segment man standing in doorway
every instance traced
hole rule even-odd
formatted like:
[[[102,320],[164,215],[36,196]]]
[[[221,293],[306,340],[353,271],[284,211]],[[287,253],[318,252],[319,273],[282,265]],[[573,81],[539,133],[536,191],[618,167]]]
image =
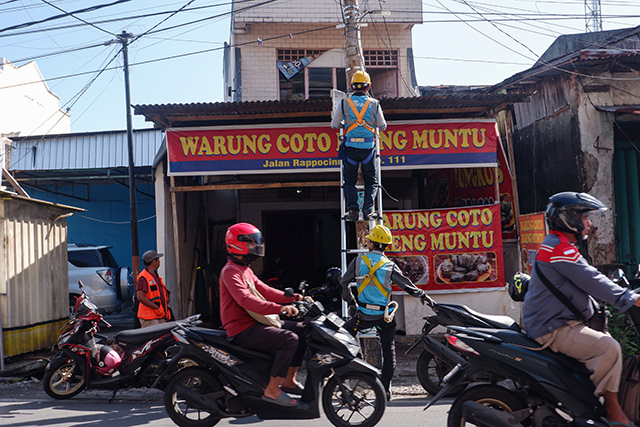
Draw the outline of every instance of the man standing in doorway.
[[[164,255],[153,250],[148,250],[143,254],[142,258],[145,268],[138,274],[136,289],[136,297],[139,302],[138,312],[137,315],[140,321],[142,328],[166,322],[170,320],[170,312],[168,307],[169,301],[169,297],[168,292],[164,284],[157,271],[160,265],[160,258]]]
[[[369,96],[368,92],[371,86],[370,75],[364,71],[360,70],[352,75],[351,86],[354,92],[350,97],[342,100],[336,110],[330,126],[337,129],[344,125],[345,130],[344,141],[341,150],[347,213],[346,214],[346,221],[357,221],[359,217],[358,197],[356,186],[358,175],[358,167],[361,169],[365,188],[363,206],[363,216],[365,221],[377,218],[374,209],[374,198],[379,186],[377,175],[377,162],[375,158],[375,146],[376,128],[384,131],[387,126],[379,101]]]

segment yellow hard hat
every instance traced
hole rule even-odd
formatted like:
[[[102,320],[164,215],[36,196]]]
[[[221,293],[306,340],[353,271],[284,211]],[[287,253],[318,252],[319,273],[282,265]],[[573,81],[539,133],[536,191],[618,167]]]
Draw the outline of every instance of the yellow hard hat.
[[[360,85],[367,85],[371,84],[371,80],[369,74],[366,72],[361,70],[357,70],[353,75],[351,80],[351,84],[352,86],[357,84]]]
[[[392,244],[392,235],[390,231],[386,226],[382,225],[376,225],[370,232],[366,237],[371,241],[389,245],[388,244]]]

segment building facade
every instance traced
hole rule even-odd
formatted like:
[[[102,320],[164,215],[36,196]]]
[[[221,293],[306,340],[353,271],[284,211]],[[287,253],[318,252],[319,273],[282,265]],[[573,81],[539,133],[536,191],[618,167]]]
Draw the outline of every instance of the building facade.
[[[640,235],[637,220],[640,209],[639,168],[640,154],[640,27],[620,30],[560,36],[549,48],[534,66],[494,86],[491,90],[529,95],[528,102],[514,103],[514,156],[518,179],[521,213],[544,212],[549,196],[562,191],[588,192],[602,201],[612,209],[592,219],[598,230],[589,240],[584,252],[591,263],[605,270],[627,264],[638,264],[640,260]]]
[[[336,28],[343,23],[343,9],[340,3],[332,0],[275,2],[261,5],[261,0],[234,2],[232,18],[230,41],[225,50],[225,101],[301,100],[318,97],[329,98],[331,89],[346,91],[345,28]],[[422,23],[422,3],[418,0],[397,0],[392,3],[365,4],[376,9],[371,10],[362,5],[359,11],[361,18],[361,42],[366,68],[372,79],[372,94],[378,98],[419,96],[414,70],[411,30],[413,26]],[[305,67],[291,76],[291,69],[296,70],[301,67]]]

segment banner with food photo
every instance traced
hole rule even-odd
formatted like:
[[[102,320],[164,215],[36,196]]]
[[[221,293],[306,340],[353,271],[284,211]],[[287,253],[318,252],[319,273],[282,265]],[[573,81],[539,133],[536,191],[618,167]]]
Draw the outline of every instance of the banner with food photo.
[[[521,250],[522,256],[522,264],[523,272],[529,274],[533,267],[539,249],[543,241],[547,234],[547,226],[544,213],[535,213],[533,214],[521,214],[518,219],[519,225]]]
[[[387,247],[386,254],[419,288],[429,291],[451,292],[500,288],[505,287],[500,212],[500,204],[452,209],[411,211],[388,211],[384,213],[384,224],[392,231],[393,243]]]

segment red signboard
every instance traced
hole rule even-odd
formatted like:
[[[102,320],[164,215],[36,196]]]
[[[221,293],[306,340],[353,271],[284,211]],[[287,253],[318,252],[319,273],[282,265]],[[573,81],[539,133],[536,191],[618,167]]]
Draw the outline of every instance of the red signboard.
[[[339,171],[339,163],[337,156],[339,144],[339,132],[327,126],[301,126],[239,127],[172,129],[166,131],[170,175],[192,175],[254,173],[312,172]],[[381,164],[383,169],[489,166],[496,166],[498,141],[494,120],[476,120],[454,121],[443,120],[400,123],[390,123],[385,131],[380,133]]]
[[[523,272],[529,274],[531,270],[541,244],[546,236],[547,232],[545,217],[544,213],[520,215],[518,221],[519,225]]]
[[[488,205],[454,209],[415,211],[390,211],[384,213],[384,223],[393,233],[393,243],[388,246],[386,253],[416,285],[425,290],[451,291],[505,287],[500,214],[500,205]]]
[[[466,206],[491,205],[495,203],[496,196],[495,185],[496,178],[494,168],[488,167],[471,167],[467,168],[445,169],[436,171],[428,175],[428,199],[431,203],[430,208],[436,208]],[[503,240],[516,238],[515,216],[512,178],[501,146],[498,146],[498,170],[497,179],[499,188],[501,213],[502,236]]]

